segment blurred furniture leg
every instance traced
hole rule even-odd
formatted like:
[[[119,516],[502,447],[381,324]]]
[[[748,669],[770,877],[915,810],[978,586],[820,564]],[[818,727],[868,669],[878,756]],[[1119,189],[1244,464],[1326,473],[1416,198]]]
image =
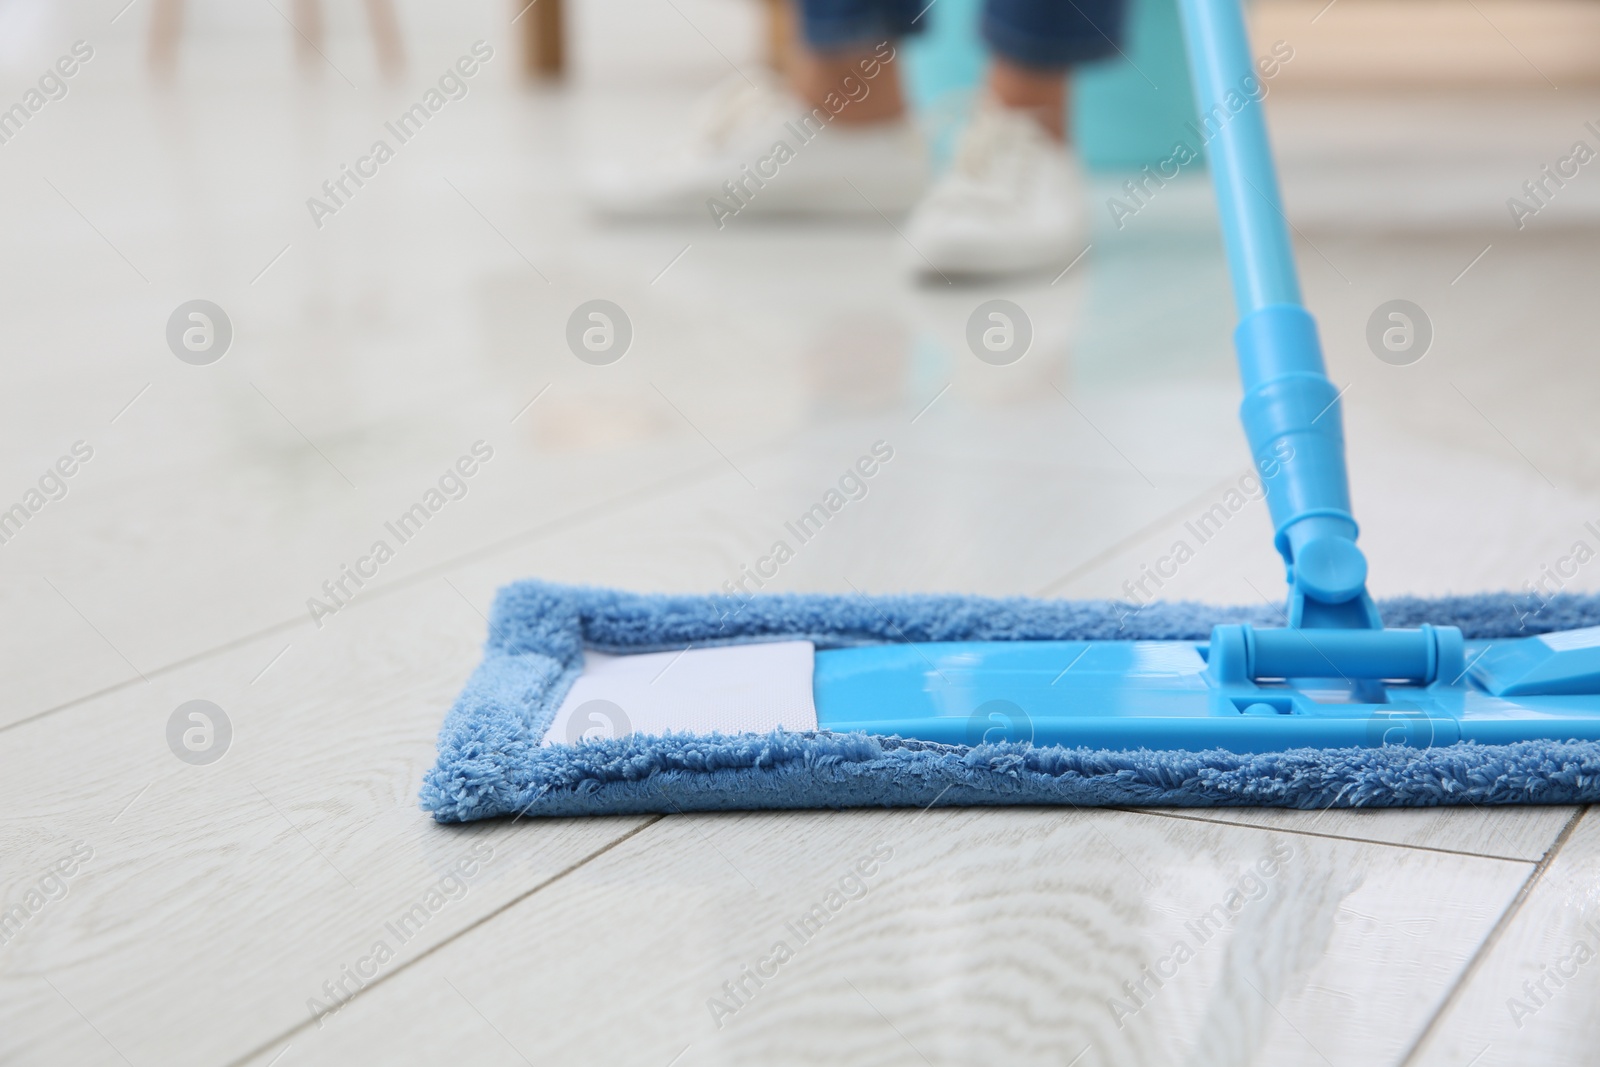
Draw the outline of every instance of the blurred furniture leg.
[[[154,0],[149,32],[148,61],[153,72],[162,77],[170,76],[175,67],[178,41],[181,34],[183,14],[183,0]]]
[[[168,77],[175,69],[184,11],[184,0],[153,0],[148,47],[148,61],[153,73],[160,77]],[[390,77],[397,75],[404,67],[404,49],[393,0],[364,0],[370,27],[375,43],[379,68],[384,75]],[[324,25],[319,0],[294,0],[292,24],[296,57],[304,69],[321,71]]]
[[[796,31],[791,0],[763,0],[767,15],[767,59],[771,68],[779,72],[787,72]]]
[[[524,74],[530,78],[553,78],[563,76],[566,67],[563,0],[512,0],[520,12],[516,19],[522,23],[524,56]]]
[[[404,67],[404,49],[392,0],[364,0],[377,51],[378,64],[381,72],[389,78],[398,75]]]
[[[295,29],[295,50],[297,59],[303,69],[320,71],[324,33],[324,27],[319,0],[295,0],[293,7],[294,16],[292,24]]]

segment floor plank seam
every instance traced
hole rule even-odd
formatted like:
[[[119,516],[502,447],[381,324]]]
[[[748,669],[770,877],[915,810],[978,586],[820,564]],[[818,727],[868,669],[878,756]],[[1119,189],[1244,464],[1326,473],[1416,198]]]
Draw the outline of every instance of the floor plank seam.
[[[1432,1035],[1510,925],[1545,873],[1553,863],[1590,808],[1585,805],[1575,811],[1490,931],[1481,942],[1459,977],[1448,991],[1411,1046],[1399,1062],[1399,1067],[1409,1067],[1423,1049]]]
[[[1182,820],[1202,822],[1212,825],[1231,826],[1273,832],[1288,833],[1331,840],[1357,842],[1401,849],[1408,851],[1422,851],[1469,858],[1484,859],[1521,864],[1534,864],[1540,861],[1531,858],[1472,852],[1427,845],[1408,844],[1377,839],[1282,827],[1264,827],[1253,824],[1236,822],[1151,808],[1120,807],[1108,809]],[[1475,805],[1478,810],[1485,810]]]
[[[142,678],[129,678],[65,702],[37,712],[7,724],[0,725],[0,733],[12,730],[72,708],[131,688],[140,683],[148,684],[151,678],[163,676],[193,665],[208,658],[223,654],[261,639],[303,625],[303,619],[275,623],[261,629],[162,666],[145,671]],[[374,591],[374,595],[382,594],[380,589]]]
[[[416,956],[366,984],[341,1004],[341,1010],[350,1003],[408,970],[464,936],[558,882],[636,836],[665,818],[665,815],[656,815],[533,886],[442,939]],[[241,1067],[317,1023],[314,1017],[279,1033],[227,1063],[225,1067]]]
[[[578,523],[603,516],[613,510],[647,501],[664,492],[689,487],[722,471],[725,465],[708,463],[695,472],[704,472],[705,478],[693,472],[667,479],[642,491],[599,503],[547,523],[521,531],[426,568],[416,573],[373,588],[350,607],[360,609],[370,602],[416,586],[466,564],[490,557],[528,540],[534,540]],[[304,619],[298,617],[276,623],[165,665],[144,671],[142,678],[131,678],[41,711],[0,727],[2,733],[131,687],[159,676],[163,676],[260,639],[305,625]],[[758,452],[781,447],[781,443],[774,443],[751,451]]]

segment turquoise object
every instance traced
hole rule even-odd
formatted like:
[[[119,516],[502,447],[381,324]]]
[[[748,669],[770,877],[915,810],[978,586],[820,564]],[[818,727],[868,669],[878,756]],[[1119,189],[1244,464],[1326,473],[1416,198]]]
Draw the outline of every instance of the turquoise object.
[[[922,32],[897,42],[896,47],[905,53],[905,92],[926,135],[935,165],[941,168],[949,161],[977,90],[983,79],[988,59],[979,31],[981,0],[939,0],[924,13]]]
[[[1130,0],[1124,55],[1081,67],[1073,72],[1071,108],[1074,137],[1083,165],[1093,171],[1124,171],[1156,166],[1173,156],[1175,146],[1182,143],[1202,158],[1204,153],[1199,137],[1187,126],[1197,115],[1176,0]],[[1203,169],[1202,159],[1185,165],[1185,169]]]

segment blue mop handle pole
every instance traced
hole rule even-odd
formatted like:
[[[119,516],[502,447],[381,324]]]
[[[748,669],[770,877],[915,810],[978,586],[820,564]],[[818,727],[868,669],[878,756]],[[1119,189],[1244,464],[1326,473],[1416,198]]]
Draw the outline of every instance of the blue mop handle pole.
[[[1180,0],[1199,120],[1212,173],[1238,314],[1242,320],[1257,311],[1275,305],[1301,306],[1302,298],[1260,99],[1266,90],[1252,62],[1239,0]]]
[[[1207,150],[1240,321],[1234,337],[1245,394],[1240,413],[1256,466],[1261,474],[1275,528],[1275,544],[1289,569],[1292,626],[1374,628],[1380,625],[1365,590],[1366,560],[1354,543],[1359,531],[1350,510],[1338,392],[1326,375],[1314,320],[1304,308],[1261,104],[1267,89],[1252,61],[1240,0],[1179,0],[1202,133]]]

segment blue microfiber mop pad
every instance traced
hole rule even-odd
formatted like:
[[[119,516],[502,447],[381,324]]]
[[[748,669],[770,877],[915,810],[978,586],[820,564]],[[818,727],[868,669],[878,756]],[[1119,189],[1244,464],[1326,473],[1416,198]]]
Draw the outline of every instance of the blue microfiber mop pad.
[[[509,814],[556,816],[724,810],[985,805],[1367,807],[1419,807],[1449,804],[1578,803],[1600,800],[1600,742],[1292,750],[1280,753],[1091,750],[1006,743],[968,747],[826,731],[733,736],[629,736],[574,745],[541,743],[565,693],[582,670],[582,649],[631,654],[773,640],[810,640],[820,649],[896,641],[1121,640],[1205,640],[1216,622],[1279,623],[1274,609],[1155,603],[1140,609],[1107,601],[1061,601],[952,595],[761,595],[741,603],[722,596],[653,595],[526,581],[503,588],[496,598],[485,656],[442,725],[436,766],[426,775],[420,802],[439,822],[461,822]],[[1513,637],[1600,624],[1600,596],[1559,596],[1531,614],[1524,598],[1503,593],[1436,599],[1401,598],[1381,605],[1387,625],[1451,624],[1471,638]]]

